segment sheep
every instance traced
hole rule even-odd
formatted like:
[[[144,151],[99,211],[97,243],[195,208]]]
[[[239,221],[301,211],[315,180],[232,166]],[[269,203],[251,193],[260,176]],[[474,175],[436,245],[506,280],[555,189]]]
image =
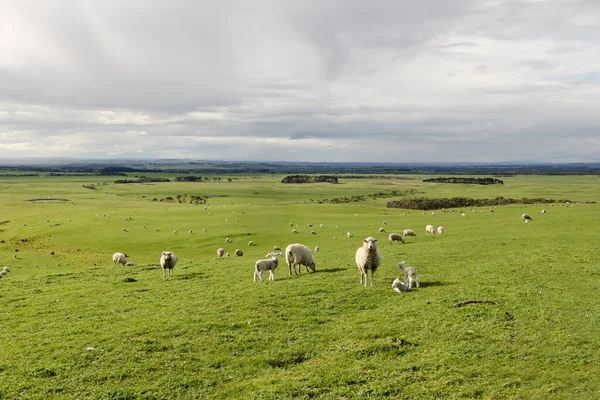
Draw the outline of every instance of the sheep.
[[[316,272],[316,265],[312,253],[310,249],[304,245],[298,243],[287,245],[285,252],[286,260],[289,270],[289,274],[292,275],[292,268],[295,275],[300,275],[301,265],[305,266],[308,273],[309,269]]]
[[[279,246],[274,246],[273,249],[275,251],[281,251],[281,247]]]
[[[222,248],[218,248],[217,250],[217,254],[218,258],[222,258],[224,254],[224,249]]]
[[[547,213],[546,212],[546,210],[544,209],[540,212],[543,214]]]
[[[239,256],[243,256],[243,251],[240,249],[236,249],[235,251],[235,255],[239,257]]]
[[[385,221],[383,221],[383,225],[387,225],[387,222]]]
[[[173,234],[177,234],[177,230],[175,230],[174,229]]]
[[[522,222],[523,220],[526,224],[528,221],[526,220],[531,220],[532,222],[532,218],[527,214],[522,214]]]
[[[124,265],[127,266],[133,266],[136,265],[132,262],[128,262]]]
[[[127,232],[129,231],[125,228],[123,228],[121,229],[125,232]]]
[[[397,278],[393,281],[392,286],[392,287],[395,291],[400,292],[404,292],[408,291],[408,287],[405,283],[400,281],[399,278]]]
[[[352,236],[351,232],[347,232],[346,235],[348,238],[351,238]]]
[[[324,224],[321,223],[320,226],[320,228],[324,228]]]
[[[289,223],[290,228],[291,227],[294,227],[294,224],[293,223]]]
[[[10,272],[10,270],[8,266],[4,266],[3,271],[8,272]]]
[[[388,239],[390,244],[391,245],[394,241],[399,242],[405,243],[404,240],[400,234],[396,233],[392,233],[388,235]]]
[[[295,228],[294,230],[293,228],[292,233],[298,233],[298,232]]]
[[[368,271],[371,270],[371,288],[373,285],[373,277],[374,273],[382,262],[382,258],[381,255],[377,249],[377,239],[372,237],[363,238],[363,244],[356,252],[355,260],[361,275],[360,282],[362,285],[364,277],[364,286],[367,287],[368,275]]]
[[[316,235],[317,234],[316,231],[312,231],[310,232],[312,235]]]
[[[284,253],[269,253],[265,256],[272,258],[266,259],[256,261],[255,265],[254,280],[255,284],[257,281],[257,277],[263,282],[262,276],[265,271],[269,271],[269,280],[275,280],[274,272],[278,265],[278,257]]]
[[[226,238],[225,242],[226,240],[226,243],[230,243],[233,241],[229,238]]]
[[[172,271],[174,268],[178,260],[178,258],[175,253],[174,253],[170,251],[163,251],[161,255],[160,262],[163,272],[163,279],[168,274],[169,278],[171,275]]]
[[[317,244],[317,246],[315,246],[315,252],[317,252],[317,254],[320,250],[320,248]]]
[[[117,263],[125,265],[127,262],[127,255],[123,253],[117,252],[115,253],[114,253],[112,258],[115,268],[117,264]]]
[[[189,233],[192,234],[194,232],[191,230],[189,230]]]
[[[412,288],[413,283],[415,283],[416,287],[419,288],[420,286],[420,282],[418,277],[417,277],[415,268],[406,266],[403,261],[398,264],[398,268],[402,269],[404,273],[405,281],[408,288],[408,289]]]
[[[254,244],[254,243],[251,239],[248,243],[248,246],[253,246]]]
[[[426,232],[427,234],[431,234],[434,235],[435,233],[435,227],[432,225],[427,225],[426,228]]]
[[[414,230],[408,229],[404,229],[406,230],[403,230],[404,237],[409,236],[415,236],[415,237],[417,236],[416,232],[412,231]]]
[[[229,258],[230,257],[230,253],[228,251],[225,255],[226,258]]]
[[[307,226],[308,227],[313,227],[313,224],[312,223],[308,223]]]
[[[4,271],[0,271],[0,278],[5,276],[6,274],[7,276],[7,272],[3,270]]]
[[[382,227],[379,228],[379,233],[384,233],[385,231],[386,230]]]
[[[441,234],[439,235],[443,234],[444,230],[444,227],[443,226],[439,226],[437,229],[438,234]]]

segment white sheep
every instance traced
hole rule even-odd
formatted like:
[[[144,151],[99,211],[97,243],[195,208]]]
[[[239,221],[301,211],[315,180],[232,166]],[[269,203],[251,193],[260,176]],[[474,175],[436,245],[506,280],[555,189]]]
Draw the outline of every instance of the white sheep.
[[[174,253],[170,251],[163,251],[161,255],[160,262],[163,272],[163,279],[168,274],[169,278],[171,275],[172,271],[174,268],[178,260],[178,258],[175,253]]]
[[[541,213],[544,214],[546,213],[546,211],[544,208]]]
[[[404,260],[398,264],[398,268],[402,269],[404,273],[405,281],[408,288],[408,289],[412,288],[413,283],[415,283],[416,287],[419,288],[420,287],[420,283],[419,279],[416,274],[416,269],[412,267],[409,267],[404,264]]]
[[[240,249],[236,249],[235,251],[235,255],[238,256],[243,256],[243,251]]]
[[[301,264],[305,266],[308,273],[309,269],[316,272],[316,267],[314,259],[312,253],[310,249],[304,245],[297,243],[288,245],[285,252],[286,262],[289,268],[289,274],[292,275],[292,268],[296,275],[300,275]]]
[[[523,220],[526,224],[530,219],[532,222],[532,218],[527,214],[522,214],[522,222]]]
[[[117,252],[113,254],[112,258],[115,268],[117,264],[118,263],[124,265],[127,263],[127,255],[123,253]]]
[[[226,243],[230,243],[233,241],[229,238],[226,238],[225,242],[226,240]]]
[[[384,233],[385,231],[386,230],[382,227],[379,228],[379,233]]]
[[[218,248],[217,250],[217,254],[218,258],[222,258],[224,254],[224,249],[222,248]]]
[[[368,275],[368,271],[371,270],[371,288],[373,285],[373,277],[374,273],[382,262],[382,258],[381,255],[377,249],[377,239],[372,237],[363,238],[363,245],[357,250],[355,259],[361,275],[360,282],[362,285],[364,277],[364,286],[367,287]]]
[[[315,246],[315,252],[317,252],[317,254],[320,250],[320,248],[317,244],[317,246]]]
[[[427,234],[431,234],[434,235],[435,233],[435,227],[432,225],[427,225],[426,228],[426,232]]]
[[[393,281],[392,286],[392,287],[395,291],[400,292],[404,292],[408,291],[408,287],[405,283],[400,281],[399,278],[397,278]]]
[[[263,280],[262,276],[265,271],[269,271],[269,280],[275,280],[274,272],[278,265],[278,257],[284,253],[268,253],[266,256],[271,258],[256,261],[255,265],[254,280],[255,284],[257,281],[257,276],[262,283]]]
[[[175,230],[174,229],[173,234],[177,234],[177,230]]]
[[[388,239],[390,244],[391,245],[394,241],[398,243],[399,241],[403,243],[405,243],[403,238],[400,234],[396,233],[392,233],[388,235]]]
[[[351,238],[352,236],[351,232],[347,232],[346,234],[347,238]]]
[[[293,228],[292,233],[298,233],[298,232],[295,228],[294,230]]]
[[[226,258],[229,258],[230,257],[230,253],[228,251],[225,255]]]
[[[254,244],[254,243],[251,239],[248,243],[248,246],[253,246]]]
[[[4,266],[3,271],[8,272],[6,273],[10,272],[10,270],[8,266]]]
[[[439,226],[437,229],[438,234],[443,234],[444,230],[444,227],[443,226]]]
[[[412,231],[414,230],[408,229],[404,229],[406,230],[403,230],[404,237],[409,236],[415,236],[415,237],[417,236],[416,232]]]

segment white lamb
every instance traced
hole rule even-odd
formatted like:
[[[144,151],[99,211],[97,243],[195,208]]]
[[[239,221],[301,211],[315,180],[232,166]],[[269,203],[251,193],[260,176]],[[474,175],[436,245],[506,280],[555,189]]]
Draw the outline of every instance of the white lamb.
[[[217,250],[217,254],[218,258],[222,258],[224,256],[224,252],[225,252],[223,248],[218,248]]]
[[[444,227],[443,226],[439,226],[437,229],[438,234],[443,234],[444,230]]]
[[[274,272],[278,265],[278,257],[284,253],[278,252],[280,253],[269,253],[265,256],[272,258],[266,259],[256,261],[255,265],[254,280],[255,284],[257,281],[257,277],[263,282],[262,276],[265,271],[269,271],[269,280],[275,280]]]
[[[434,235],[435,233],[435,227],[432,225],[427,225],[426,228],[426,232],[427,234],[431,234]]]
[[[304,245],[297,243],[288,245],[285,252],[286,262],[289,268],[289,273],[291,276],[293,268],[295,275],[300,275],[301,265],[305,266],[308,273],[309,269],[316,272],[316,265],[312,253],[310,249]]]
[[[362,285],[364,277],[364,286],[367,287],[368,275],[368,271],[371,270],[371,288],[373,285],[373,277],[374,273],[381,264],[382,260],[381,254],[377,251],[377,239],[372,237],[368,237],[363,240],[363,246],[358,249],[356,253],[355,259],[361,275],[360,282]]]
[[[408,287],[405,283],[400,281],[399,278],[397,278],[393,281],[392,286],[392,287],[395,291],[400,292],[404,292],[408,291]]]
[[[415,237],[417,236],[416,232],[412,231],[414,230],[409,229],[405,229],[403,232],[403,233],[405,237],[408,236],[415,236]]]
[[[398,243],[399,242],[405,243],[404,240],[400,234],[396,233],[392,233],[388,235],[388,239],[390,244],[391,245],[394,241]]]
[[[163,272],[163,278],[165,278],[168,269],[168,276],[170,277],[173,270],[178,260],[178,258],[175,253],[168,251],[163,251],[161,255],[160,262]]]
[[[117,264],[118,263],[124,265],[127,263],[127,255],[119,252],[115,252],[117,253],[114,253],[112,258],[115,268]]]
[[[402,269],[404,273],[405,281],[408,289],[412,288],[413,283],[415,283],[417,288],[421,287],[420,286],[420,282],[418,277],[417,277],[415,268],[411,267],[405,266],[404,261],[403,261],[398,264],[398,268]]]

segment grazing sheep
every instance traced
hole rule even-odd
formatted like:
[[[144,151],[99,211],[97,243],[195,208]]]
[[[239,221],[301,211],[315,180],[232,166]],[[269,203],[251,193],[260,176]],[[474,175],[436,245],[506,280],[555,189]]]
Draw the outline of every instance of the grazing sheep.
[[[235,255],[238,256],[243,256],[243,251],[240,249],[236,249],[235,251]]]
[[[390,244],[391,245],[394,241],[398,243],[399,241],[403,243],[405,243],[404,240],[400,234],[396,233],[392,233],[388,235],[388,239]]]
[[[292,233],[298,233],[298,232],[295,228],[294,230],[293,228]]]
[[[163,272],[163,277],[164,279],[167,274],[167,269],[168,271],[168,275],[170,278],[171,274],[171,273],[175,266],[178,260],[178,258],[175,253],[174,253],[170,251],[163,251],[161,255],[160,262]]]
[[[228,251],[225,255],[226,258],[229,258],[230,257],[230,253]]]
[[[254,243],[252,240],[248,242],[248,246],[253,246],[254,244]]]
[[[218,258],[222,258],[224,254],[224,249],[222,248],[218,248],[217,250],[217,254]]]
[[[127,232],[129,231],[125,228],[123,228],[121,229],[125,232]]]
[[[438,234],[443,234],[444,230],[444,227],[443,226],[439,226],[437,229]]]
[[[13,256],[16,260],[17,257],[17,254],[13,254]]]
[[[312,223],[308,223],[307,226],[308,227],[313,227],[313,224]]]
[[[351,232],[347,232],[346,235],[348,238],[351,238],[352,236]]]
[[[461,216],[464,217],[467,215],[465,213],[461,213]]]
[[[117,252],[115,253],[114,253],[112,258],[115,268],[117,264],[117,263],[125,265],[127,262],[127,255],[123,253]]]
[[[379,233],[384,233],[385,231],[386,230],[382,227],[379,228]]]
[[[426,232],[427,234],[431,234],[434,235],[435,233],[435,227],[432,225],[427,225],[426,228]]]
[[[265,271],[269,271],[269,280],[275,280],[274,272],[278,265],[278,257],[284,253],[269,253],[265,256],[272,258],[266,259],[256,261],[255,265],[254,280],[255,284],[257,281],[257,277],[263,282],[262,276]]]
[[[290,228],[291,227],[294,227],[294,224],[293,223],[289,223]]]
[[[522,222],[523,220],[526,224],[530,219],[532,222],[532,218],[527,214],[522,214]]]
[[[158,231],[158,228],[154,228],[155,231]]]
[[[174,229],[173,234],[177,234],[177,230],[175,230]]]
[[[226,238],[226,243],[230,243],[233,241],[229,238]]]
[[[385,221],[383,221],[383,225],[387,225],[387,222]]]
[[[368,271],[371,270],[371,288],[373,285],[373,277],[374,273],[382,262],[382,259],[381,255],[377,249],[377,239],[372,237],[363,238],[363,245],[357,250],[355,259],[361,275],[360,282],[362,285],[364,277],[364,286],[367,287],[368,275]]]
[[[0,271],[0,278],[5,277],[3,276],[7,275],[7,272],[3,270],[4,271]]]
[[[320,250],[320,248],[317,244],[317,246],[315,246],[315,252],[317,252],[317,254]]]
[[[194,232],[191,230],[189,230],[189,233],[192,234]]]
[[[10,270],[8,266],[4,266],[3,269],[3,271],[8,272],[10,272]]]
[[[395,291],[400,292],[406,292],[408,291],[408,287],[405,283],[400,281],[399,278],[397,278],[393,281],[392,286],[392,287]]]
[[[325,225],[321,223],[320,226],[320,228],[323,228],[324,226]]]
[[[546,211],[544,208],[541,213],[544,214],[546,213]]]
[[[415,268],[406,266],[403,261],[398,264],[398,268],[402,269],[404,273],[405,281],[408,288],[408,289],[412,288],[413,283],[415,283],[417,288],[421,287],[420,286],[420,282],[418,277],[417,277]]]
[[[403,230],[404,237],[409,236],[415,236],[415,237],[417,236],[416,232],[412,231],[414,230],[408,229],[404,229],[406,230]]]
[[[288,245],[285,252],[286,258],[286,262],[289,268],[289,274],[292,275],[292,268],[295,275],[300,275],[301,264],[305,266],[308,273],[309,269],[316,272],[316,267],[314,259],[312,253],[310,249],[304,245],[297,243]]]
[[[310,233],[314,235],[318,234],[315,232],[317,231],[311,231]]]

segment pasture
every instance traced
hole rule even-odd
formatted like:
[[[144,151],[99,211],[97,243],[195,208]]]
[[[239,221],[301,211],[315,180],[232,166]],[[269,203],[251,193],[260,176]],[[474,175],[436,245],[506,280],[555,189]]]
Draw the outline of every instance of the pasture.
[[[404,175],[366,179],[341,179],[339,184],[320,183],[293,185],[281,184],[282,175],[231,176],[231,181],[114,184],[114,176],[0,177],[0,267],[7,265],[12,271],[0,280],[0,399],[129,399],[272,398],[575,399],[600,398],[600,209],[600,188],[598,176],[519,176],[502,178],[505,185],[425,184],[420,176]],[[573,203],[515,205],[484,209],[427,212],[386,208],[389,197],[367,196],[394,190],[416,197],[530,198],[567,199]],[[254,263],[273,248],[299,242],[322,250],[314,255],[318,271],[290,277],[284,256],[280,259],[275,281],[253,284]],[[375,236],[384,261],[375,274],[375,287],[362,288],[353,255],[365,236]],[[395,266],[402,260],[416,268],[422,286],[403,294],[392,291],[391,282],[402,274]],[[162,250],[174,251],[180,258],[171,278],[163,279],[159,261]],[[387,235],[412,228],[418,236],[405,238],[406,244],[388,244]],[[135,266],[112,266],[112,253],[122,251]],[[206,204],[177,203],[177,196],[189,200],[190,196],[207,196]],[[445,234],[426,236],[425,225],[445,226]],[[355,202],[325,201],[366,194],[367,199]],[[456,302],[485,299],[498,303],[476,303],[454,308]],[[232,255],[228,258],[216,258],[219,246]],[[66,199],[62,202],[36,202],[32,199]],[[531,214],[533,221],[522,223],[521,213]],[[245,255],[233,256],[238,247]],[[159,201],[172,196],[176,202]]]

